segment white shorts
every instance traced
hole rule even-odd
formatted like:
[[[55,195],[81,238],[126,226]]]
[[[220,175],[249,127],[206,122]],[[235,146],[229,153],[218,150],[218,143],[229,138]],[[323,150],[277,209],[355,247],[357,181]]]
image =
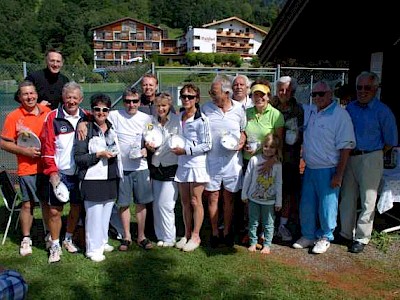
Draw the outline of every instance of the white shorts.
[[[238,192],[242,187],[242,180],[243,178],[241,174],[240,175],[234,176],[225,176],[217,175],[212,177],[210,181],[206,184],[205,190],[210,192],[217,191],[221,190],[223,188],[228,191],[232,193]]]
[[[206,168],[189,168],[181,166],[178,166],[174,180],[177,182],[185,183],[186,182],[206,183],[210,181],[210,177],[208,173]]]

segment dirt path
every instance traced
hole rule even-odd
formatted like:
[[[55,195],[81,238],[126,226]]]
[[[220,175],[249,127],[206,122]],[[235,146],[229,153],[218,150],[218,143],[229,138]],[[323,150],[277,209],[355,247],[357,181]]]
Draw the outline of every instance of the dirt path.
[[[307,249],[301,250],[294,250],[288,245],[280,245],[274,244],[273,255],[270,256],[283,264],[291,266],[297,266],[309,272],[308,278],[312,280],[324,282],[328,284],[333,288],[345,291],[347,295],[352,295],[352,298],[360,299],[368,297],[368,299],[400,299],[400,278],[393,278],[393,270],[400,270],[400,240],[393,241],[386,253],[379,250],[372,244],[366,246],[363,253],[357,254],[347,252],[347,247],[340,245],[332,244],[327,253],[319,255],[310,254]],[[396,286],[390,285],[390,282],[396,282]],[[380,289],[376,288],[379,285]]]

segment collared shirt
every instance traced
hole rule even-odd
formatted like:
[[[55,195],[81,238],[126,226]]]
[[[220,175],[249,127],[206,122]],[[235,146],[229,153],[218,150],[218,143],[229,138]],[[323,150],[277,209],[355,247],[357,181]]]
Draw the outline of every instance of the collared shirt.
[[[247,110],[245,109],[250,108],[254,106],[252,99],[247,95],[246,98],[240,101],[236,100],[233,100],[239,103],[243,106],[244,110]]]
[[[179,115],[180,124],[182,129],[182,134],[185,139],[185,151],[186,155],[179,155],[178,160],[178,165],[187,168],[206,168],[206,162],[207,154],[213,146],[212,141],[209,120],[204,114],[197,110],[195,114],[184,122],[183,123],[182,118],[186,111],[181,111]]]
[[[341,107],[336,102],[332,102],[329,106],[318,112],[315,105],[309,106],[305,106],[304,137],[303,148],[303,157],[308,167],[312,169],[331,168],[337,166],[340,158],[340,149],[352,149],[356,146],[353,126],[349,114]]]
[[[276,132],[276,129],[283,128],[285,123],[283,115],[280,111],[275,108],[269,103],[262,113],[258,113],[255,107],[250,108],[246,110],[247,120],[247,124],[245,128],[246,135],[248,140],[255,140],[261,143],[264,139],[267,134],[270,133]],[[251,158],[251,155],[244,151],[244,158],[248,160]],[[256,154],[260,153],[262,151],[258,150]]]
[[[211,101],[205,103],[202,107],[203,113],[209,118],[213,145],[212,150],[208,153],[207,162],[208,170],[210,175],[232,175],[232,176],[240,174],[242,167],[242,155],[241,151],[235,151],[224,148],[221,143],[221,140],[224,134],[231,134],[239,140],[242,132],[243,132],[246,124],[246,116],[241,104],[235,100],[230,100],[232,105],[229,109],[225,112]]]
[[[16,141],[20,131],[30,131],[40,137],[45,119],[51,108],[38,104],[39,113],[37,115],[31,112],[28,112],[22,105],[18,108],[8,114],[3,125],[1,136],[4,140],[17,142]],[[39,158],[33,158],[23,155],[17,154],[18,168],[18,175],[23,176],[36,174],[42,172],[42,170]]]
[[[79,121],[81,117],[80,115],[80,111],[78,109],[77,112],[76,111],[75,115],[72,115],[68,114],[64,108],[63,106],[63,108],[64,118],[68,120],[75,129],[76,129],[77,124]]]
[[[360,105],[359,101],[353,101],[348,104],[346,108],[350,115],[354,126],[355,133],[357,144],[357,150],[369,151],[382,150],[384,145],[397,146],[398,142],[398,130],[394,114],[387,105],[381,102],[378,98],[374,98],[366,106]]]

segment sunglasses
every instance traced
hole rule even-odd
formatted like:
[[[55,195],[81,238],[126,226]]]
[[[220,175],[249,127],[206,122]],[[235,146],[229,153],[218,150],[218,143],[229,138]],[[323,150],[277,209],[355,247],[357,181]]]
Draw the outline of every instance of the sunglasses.
[[[362,90],[366,91],[370,91],[372,90],[372,86],[370,85],[357,85],[356,87],[357,91],[362,91]]]
[[[100,107],[96,106],[92,108],[93,110],[93,111],[97,112],[101,112],[106,113],[110,111],[110,108],[106,107]]]
[[[140,100],[138,99],[131,99],[133,100],[129,99],[124,99],[123,102],[127,104],[134,103],[134,104],[139,103]]]
[[[313,98],[317,96],[322,97],[324,97],[327,92],[328,91],[321,91],[319,92],[312,92],[311,95]]]
[[[194,95],[181,95],[180,98],[183,99],[193,100],[198,96]]]

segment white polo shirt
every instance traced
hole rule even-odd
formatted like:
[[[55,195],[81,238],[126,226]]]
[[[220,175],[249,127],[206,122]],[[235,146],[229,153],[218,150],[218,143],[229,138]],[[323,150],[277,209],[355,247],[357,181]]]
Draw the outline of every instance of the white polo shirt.
[[[246,115],[242,105],[238,101],[230,100],[232,104],[231,108],[225,113],[211,101],[205,103],[202,107],[202,111],[208,118],[210,122],[211,133],[213,146],[210,152],[208,153],[207,162],[208,171],[211,178],[216,175],[227,176],[240,176],[242,169],[242,155],[241,151],[229,150],[225,148],[221,145],[221,139],[224,134],[229,133],[240,139],[241,132],[243,132],[246,125]]]

